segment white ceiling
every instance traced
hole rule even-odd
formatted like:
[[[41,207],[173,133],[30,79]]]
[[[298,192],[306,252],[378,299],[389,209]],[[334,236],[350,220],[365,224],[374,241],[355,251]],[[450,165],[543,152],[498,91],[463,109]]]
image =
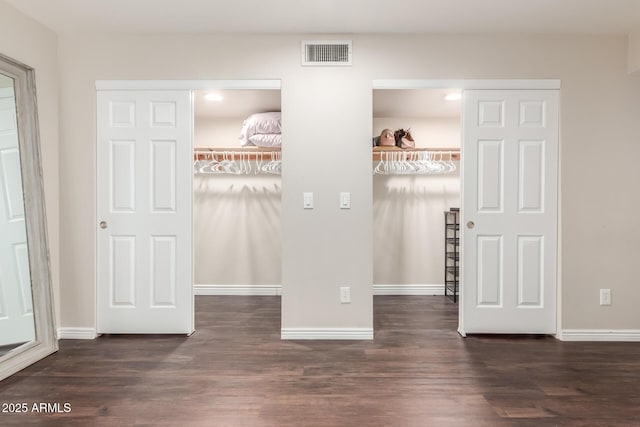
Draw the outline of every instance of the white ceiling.
[[[635,29],[640,29],[640,1],[636,0],[3,0],[59,33],[312,33],[544,33],[567,34],[626,34]]]

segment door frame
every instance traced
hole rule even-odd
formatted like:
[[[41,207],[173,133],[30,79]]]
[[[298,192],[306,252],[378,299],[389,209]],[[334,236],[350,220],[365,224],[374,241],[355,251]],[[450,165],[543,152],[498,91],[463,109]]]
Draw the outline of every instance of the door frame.
[[[193,129],[195,114],[193,107],[193,92],[199,90],[281,90],[282,84],[280,79],[248,79],[244,80],[234,79],[217,79],[213,80],[95,80],[95,104],[97,109],[98,104],[97,93],[101,91],[164,91],[191,91],[191,107],[192,122],[191,137],[189,142],[191,152],[194,148],[194,133]],[[96,228],[94,251],[95,272],[94,283],[95,298],[94,303],[94,337],[100,334],[95,334],[98,324],[98,299],[99,293],[98,288],[98,240],[97,235],[98,229]],[[98,200],[98,169],[94,167],[95,172],[96,192],[94,212],[95,212],[94,225],[99,223],[97,204]],[[193,300],[191,305],[192,319],[192,330],[195,331],[195,308]],[[189,226],[193,235],[194,229],[193,211],[192,213]],[[96,138],[94,142],[96,149],[96,163],[97,161],[97,149],[98,139],[96,131]],[[192,300],[194,296],[194,283],[191,284]],[[192,282],[196,277],[192,274]],[[192,175],[188,178],[192,180]]]
[[[561,79],[375,79],[372,86],[372,90],[411,90],[426,89],[495,90],[561,90]],[[556,183],[557,187],[557,210],[556,215],[557,223],[556,262],[556,337],[560,336],[562,318],[561,313],[561,290],[562,286],[561,279],[561,242],[562,238],[561,217],[561,142],[561,135],[559,131],[558,138],[558,178]],[[460,269],[458,324],[458,332],[461,336],[466,337],[464,322],[463,300],[462,295],[464,291],[464,269]],[[460,165],[461,193],[461,210],[462,206],[464,186],[462,185],[464,174],[463,161]],[[461,233],[460,251],[463,252],[464,242],[464,233]],[[561,106],[559,101],[559,129],[561,129]],[[461,157],[464,156],[461,132]]]

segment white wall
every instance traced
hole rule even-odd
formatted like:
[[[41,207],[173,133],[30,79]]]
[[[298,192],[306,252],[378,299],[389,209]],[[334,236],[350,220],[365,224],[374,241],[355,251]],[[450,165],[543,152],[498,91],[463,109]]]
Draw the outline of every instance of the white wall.
[[[374,253],[374,284],[395,285],[417,284],[440,285],[444,284],[444,221],[443,212],[452,207],[460,207],[460,178],[459,169],[454,174],[438,176],[426,176],[420,175],[406,176],[376,175],[373,179]]]
[[[393,285],[417,284],[422,285],[444,285],[444,211],[452,207],[460,207],[460,177],[459,162],[455,162],[457,168],[455,172],[447,175],[374,175],[373,182],[374,284]],[[379,135],[384,128],[394,129],[410,127],[417,147],[460,148],[461,126],[459,118],[379,118],[373,117],[373,135]]]
[[[459,117],[433,117],[429,118],[421,117],[408,117],[404,118],[392,117],[374,117],[373,122],[373,136],[379,136],[383,129],[388,128],[393,130],[410,128],[412,136],[417,147],[456,148],[460,148],[461,142],[461,123]]]
[[[244,118],[208,118],[196,117],[194,121],[194,147],[218,147],[231,148],[240,147],[240,140],[238,139],[242,126]]]
[[[194,257],[195,283],[211,285],[281,285],[281,190],[280,177],[272,175],[235,175],[199,174],[194,177]]]
[[[640,29],[636,29],[635,31],[629,34],[628,39],[628,73],[636,73],[640,71]]]
[[[353,68],[300,68],[300,40],[307,36],[277,36],[149,35],[141,36],[61,36],[59,43],[61,74],[60,207],[61,254],[62,326],[93,326],[95,293],[95,163],[95,123],[95,79],[160,79],[273,78],[282,80],[283,138],[288,141],[283,151],[282,200],[282,327],[372,327],[373,207],[370,152],[372,80],[384,78],[557,78],[562,80],[561,103],[561,256],[562,324],[564,328],[640,329],[636,303],[640,298],[637,274],[633,268],[640,253],[640,231],[629,219],[640,206],[640,196],[635,187],[640,178],[636,159],[640,157],[639,145],[640,77],[627,75],[627,43],[624,37],[594,36],[348,36],[354,45]],[[612,289],[613,304],[607,308],[598,305],[598,289],[604,285]],[[339,304],[338,285],[351,284],[353,304]],[[338,192],[352,191],[352,210],[338,210]],[[316,210],[302,210],[302,191],[314,191]],[[616,167],[593,168],[602,161],[603,151]]]
[[[56,34],[9,6],[4,1],[0,1],[0,52],[35,69],[41,151],[49,246],[50,263],[56,319],[60,318],[59,302],[60,296],[60,273],[61,255],[59,249],[59,203],[60,197],[58,181],[59,163],[58,157],[59,143],[58,137],[59,83]]]
[[[291,71],[282,76],[283,148],[282,201],[283,265],[282,328],[373,328],[372,266],[372,198],[371,157],[372,99],[371,82],[358,68],[300,68],[298,52],[294,54]],[[314,192],[314,210],[302,210],[302,192]],[[339,304],[339,286],[351,286],[351,304]],[[351,210],[339,209],[339,192],[351,192]],[[299,43],[300,37],[291,37],[291,46],[295,42]]]

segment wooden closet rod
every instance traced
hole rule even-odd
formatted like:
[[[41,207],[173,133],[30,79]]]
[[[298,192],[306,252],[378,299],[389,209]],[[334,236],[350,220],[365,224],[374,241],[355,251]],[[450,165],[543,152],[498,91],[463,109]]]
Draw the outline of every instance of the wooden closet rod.
[[[241,147],[227,148],[217,147],[213,148],[209,147],[196,147],[194,150],[194,160],[205,160],[210,159],[212,154],[218,157],[224,156],[228,159],[242,160],[240,159],[251,160],[261,159],[266,160],[271,160],[275,153],[280,153],[281,149],[278,147],[271,148],[267,147]],[[373,160],[380,160],[381,153],[398,152],[398,153],[427,152],[442,153],[444,160],[452,160],[456,161],[460,160],[460,149],[456,148],[425,148],[403,149],[396,147],[373,147]]]
[[[443,156],[442,160],[452,160],[456,161],[460,160],[460,148],[435,148],[433,147],[423,148],[403,149],[395,146],[391,147],[379,147],[373,147],[373,160],[380,160],[381,156],[381,153],[394,153],[396,152],[401,153],[424,152],[442,153]],[[439,155],[437,155],[437,160],[439,160]]]
[[[231,160],[273,160],[275,153],[280,153],[280,147],[268,148],[270,147],[237,147],[231,148],[213,147],[194,147],[194,160],[208,160],[213,155],[219,158],[225,158]]]

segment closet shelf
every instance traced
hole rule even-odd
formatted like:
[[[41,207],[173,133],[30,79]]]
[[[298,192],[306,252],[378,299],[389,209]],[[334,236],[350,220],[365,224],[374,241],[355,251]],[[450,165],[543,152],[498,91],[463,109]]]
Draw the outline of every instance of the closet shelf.
[[[248,158],[252,160],[257,156],[261,158],[264,157],[266,161],[274,153],[281,153],[281,147],[235,147],[231,148],[221,147],[196,147],[194,150],[194,160],[205,160],[211,154],[233,156],[234,160],[246,159]],[[442,155],[442,160],[447,160],[460,161],[460,149],[452,148],[435,148],[431,147],[427,148],[403,149],[396,147],[373,147],[373,160],[380,160],[382,153],[390,153],[394,152],[401,153],[428,152],[434,153],[438,158]],[[233,158],[229,157],[230,161]]]
[[[427,152],[432,153],[439,159],[447,161],[451,160],[456,161],[460,160],[460,148],[440,148],[434,147],[422,148],[404,149],[394,146],[387,147],[381,146],[373,147],[373,160],[381,160],[381,157],[385,157],[383,153],[387,154],[392,153],[418,153]]]
[[[212,158],[212,156],[223,157],[227,160],[263,160],[267,161],[271,160],[275,160],[280,157],[281,149],[280,147],[235,147],[231,148],[217,147],[194,147],[194,160],[208,160]]]

